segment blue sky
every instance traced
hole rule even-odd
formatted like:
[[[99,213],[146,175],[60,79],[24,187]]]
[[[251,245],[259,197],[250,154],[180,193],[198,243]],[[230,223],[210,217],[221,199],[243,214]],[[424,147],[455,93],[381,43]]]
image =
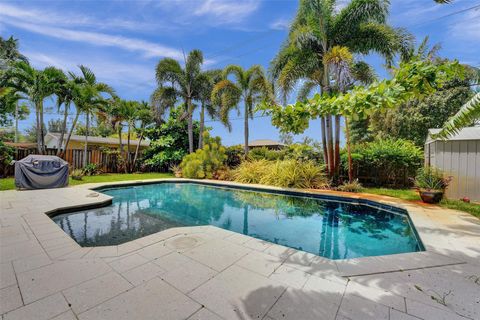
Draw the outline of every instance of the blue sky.
[[[205,57],[205,68],[221,68],[229,64],[239,64],[245,68],[258,63],[266,68],[286,37],[288,25],[295,14],[298,4],[298,0],[216,0],[70,1],[0,1],[0,33],[4,38],[12,35],[20,40],[20,48],[34,66],[41,68],[51,65],[67,70],[76,70],[79,64],[88,65],[100,80],[113,86],[123,99],[147,100],[155,87],[154,70],[156,63],[164,56],[182,59],[182,50],[201,49]],[[438,5],[432,0],[391,0],[390,24],[399,27],[405,27],[416,36],[418,43],[426,35],[430,36],[430,44],[439,43],[443,46],[440,55],[450,58],[456,58],[465,63],[480,67],[480,8],[468,9],[480,4],[480,0],[455,0],[451,5]],[[221,136],[225,145],[243,143],[243,121],[233,119],[233,129],[230,133],[217,122],[207,122],[213,129],[213,134]],[[250,139],[278,138],[278,130],[271,125],[268,118],[257,118],[250,123]],[[362,58],[373,64],[380,76],[386,76],[382,59],[372,54]],[[304,134],[318,140],[320,130],[317,122],[313,121]],[[21,130],[30,127],[33,122],[33,117],[20,123]],[[340,0],[338,6],[343,7],[349,0]],[[54,101],[47,101],[46,106],[52,106]],[[231,118],[237,119],[238,115],[234,113]],[[49,114],[46,119],[57,116]]]

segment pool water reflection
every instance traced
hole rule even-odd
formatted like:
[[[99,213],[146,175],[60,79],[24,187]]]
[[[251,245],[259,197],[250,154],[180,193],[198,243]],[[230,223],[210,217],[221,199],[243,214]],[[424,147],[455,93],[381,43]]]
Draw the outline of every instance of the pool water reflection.
[[[365,205],[316,198],[210,186],[191,183],[170,183],[162,183],[106,189],[100,191],[113,197],[113,204],[107,207],[87,210],[57,216],[52,219],[81,246],[95,246],[116,245],[173,227],[187,226],[212,225],[229,230],[333,259],[340,259],[420,251],[424,250],[407,214],[401,210],[391,211]]]

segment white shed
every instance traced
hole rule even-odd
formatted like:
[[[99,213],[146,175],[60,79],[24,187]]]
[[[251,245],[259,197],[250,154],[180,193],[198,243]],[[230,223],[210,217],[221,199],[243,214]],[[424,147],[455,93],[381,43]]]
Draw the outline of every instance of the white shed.
[[[432,135],[438,133],[441,129],[429,129],[429,133],[425,145],[425,164],[438,168],[445,172],[447,176],[452,176],[453,180],[447,190],[446,196],[451,199],[458,199],[467,197],[474,201],[480,201],[480,126],[464,128],[457,134],[446,139],[448,140],[432,139]]]

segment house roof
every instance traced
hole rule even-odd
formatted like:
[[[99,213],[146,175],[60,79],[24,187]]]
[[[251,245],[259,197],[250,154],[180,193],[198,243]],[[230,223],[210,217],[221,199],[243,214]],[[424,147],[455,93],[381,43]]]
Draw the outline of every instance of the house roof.
[[[268,139],[257,139],[259,140],[254,140],[249,142],[249,147],[255,147],[272,146],[284,146],[286,145],[280,142]]]
[[[456,134],[446,139],[445,141],[449,141],[470,140],[480,140],[480,126],[477,126],[473,127],[467,127],[462,129]],[[439,133],[441,129],[429,129],[427,138],[426,143],[430,143],[430,142],[442,140],[443,139],[438,138],[434,139],[431,138],[431,135]]]
[[[120,143],[119,142],[118,138],[101,137],[95,136],[88,136],[88,142],[92,144],[110,144],[117,145]],[[76,135],[72,135],[70,141],[84,142],[85,140],[85,136]],[[52,138],[58,140],[61,134],[57,133],[50,133],[50,132],[46,134],[46,138]],[[148,140],[142,140],[141,145],[142,146],[146,146],[146,147],[150,145],[150,141]],[[138,140],[130,140],[131,145],[136,145],[138,142]],[[125,138],[123,143],[126,144]],[[66,135],[65,138],[66,140]]]
[[[37,147],[37,143],[23,142],[17,142],[19,143],[11,142],[5,142],[6,145],[12,147],[20,149],[30,149],[35,148]]]

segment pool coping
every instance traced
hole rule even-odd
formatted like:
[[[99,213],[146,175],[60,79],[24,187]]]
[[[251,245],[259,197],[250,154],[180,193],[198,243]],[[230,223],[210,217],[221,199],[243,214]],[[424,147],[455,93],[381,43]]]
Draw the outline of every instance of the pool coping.
[[[294,249],[288,248],[292,252],[312,256],[313,264],[328,261],[335,263],[341,276],[355,276],[441,266],[466,263],[465,261],[441,254],[436,248],[435,238],[423,236],[422,227],[432,227],[421,215],[423,209],[419,206],[399,199],[362,194],[354,194],[325,190],[306,190],[276,187],[252,184],[244,184],[227,181],[174,178],[142,180],[120,182],[110,182],[79,185],[67,189],[74,189],[78,191],[81,201],[74,205],[69,204],[57,205],[53,209],[43,211],[51,223],[67,237],[62,239],[66,244],[62,248],[70,248],[67,253],[59,250],[58,258],[64,259],[84,257],[117,257],[130,253],[157,242],[179,235],[186,235],[218,229],[225,233],[227,237],[238,233],[213,226],[202,226],[173,228],[162,231],[140,238],[115,246],[89,247],[82,247],[69,236],[50,219],[52,215],[80,210],[85,207],[89,208],[109,205],[113,198],[100,192],[99,188],[128,186],[166,182],[193,183],[258,190],[278,192],[288,194],[306,195],[315,197],[346,198],[355,200],[372,202],[391,207],[402,209],[407,212],[424,247],[425,251],[368,257],[333,260]],[[35,225],[31,226],[32,232],[36,234]],[[286,248],[276,244],[271,245]],[[256,238],[243,235],[252,239]]]

